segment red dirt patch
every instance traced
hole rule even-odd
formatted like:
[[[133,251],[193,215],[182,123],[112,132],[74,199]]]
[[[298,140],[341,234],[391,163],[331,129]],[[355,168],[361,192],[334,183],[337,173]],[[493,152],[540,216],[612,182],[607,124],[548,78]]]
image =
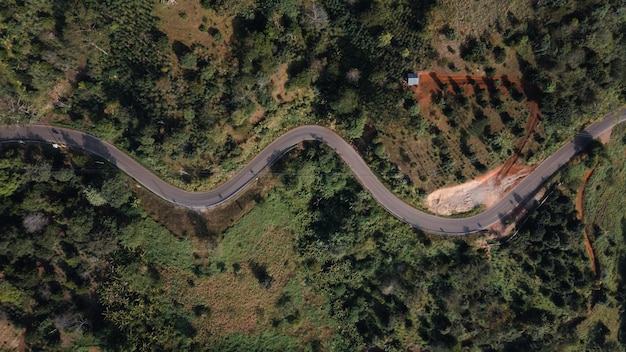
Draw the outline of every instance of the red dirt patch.
[[[585,246],[588,252],[589,257],[591,265],[591,269],[595,276],[596,274],[597,276],[597,262],[594,251],[592,245],[589,232],[587,228],[586,227],[583,231],[584,239]]]
[[[591,169],[587,170],[583,176],[582,180],[577,192],[576,201],[577,218],[584,221],[584,206],[583,208],[584,191],[588,181],[592,175],[595,169]],[[597,276],[597,262],[592,244],[591,238],[593,231],[590,226],[586,226],[583,230],[584,239],[584,243],[588,253],[590,261],[591,267],[592,272]]]
[[[583,204],[584,192],[587,182],[593,173],[595,169],[588,169],[583,176],[582,181],[577,193],[576,202],[577,218],[581,221],[584,217]]]
[[[412,87],[420,104],[425,104],[425,106],[431,103],[431,92],[436,91],[441,91],[444,84],[448,84],[448,91],[454,93],[454,85],[464,88],[468,95],[476,94],[476,87],[492,92],[497,89],[506,94],[508,91],[504,83],[515,83],[522,91],[527,96],[530,101],[536,101],[538,90],[532,86],[518,79],[504,75],[498,76],[480,76],[464,74],[448,74],[429,71],[418,72],[419,78],[419,85]]]

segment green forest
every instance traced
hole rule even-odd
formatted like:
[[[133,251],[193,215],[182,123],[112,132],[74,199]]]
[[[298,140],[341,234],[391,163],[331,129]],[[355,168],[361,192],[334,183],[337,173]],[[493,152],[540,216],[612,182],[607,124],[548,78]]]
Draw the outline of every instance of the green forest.
[[[626,343],[626,217],[623,191],[626,187],[626,127],[617,126],[608,144],[596,143],[545,183],[543,202],[520,221],[514,233],[504,237],[480,235],[453,238],[419,232],[391,216],[371,198],[331,148],[307,141],[274,164],[259,181],[231,204],[204,214],[173,207],[138,187],[136,182],[96,157],[72,149],[38,144],[0,144],[0,350],[143,351],[147,350],[284,351],[434,351],[623,350]],[[386,0],[274,0],[81,1],[7,0],[0,9],[0,123],[4,125],[48,124],[82,130],[115,144],[168,182],[190,191],[210,190],[230,177],[285,130],[308,123],[329,126],[354,145],[388,188],[417,207],[426,193],[445,185],[460,183],[504,162],[512,152],[512,139],[523,136],[527,115],[522,103],[536,102],[542,114],[530,146],[521,153],[519,164],[533,164],[551,153],[583,127],[626,102],[626,4],[619,0],[515,0],[478,2]],[[428,109],[403,82],[408,73],[419,71],[513,77],[526,85],[495,80],[496,88],[462,88],[441,82]],[[586,171],[593,170],[584,191],[585,217],[577,217],[576,198]],[[585,243],[587,236],[595,252],[592,266]]]

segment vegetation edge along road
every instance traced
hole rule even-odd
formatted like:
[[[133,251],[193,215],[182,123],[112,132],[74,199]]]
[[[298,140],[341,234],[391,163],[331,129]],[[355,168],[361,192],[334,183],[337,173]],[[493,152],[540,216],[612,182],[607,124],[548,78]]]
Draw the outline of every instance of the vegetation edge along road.
[[[498,203],[479,214],[465,218],[446,218],[424,213],[401,200],[384,186],[353,147],[337,134],[322,126],[308,125],[295,128],[282,135],[263,150],[238,173],[229,180],[212,191],[193,193],[175,187],[164,181],[126,154],[111,144],[89,134],[74,130],[45,125],[9,126],[0,126],[0,142],[42,142],[65,145],[79,148],[103,158],[130,176],[153,193],[171,203],[196,210],[206,210],[222,204],[230,200],[256,179],[260,173],[293,147],[300,142],[314,140],[322,142],[333,148],[351,170],[362,185],[372,194],[373,198],[391,214],[412,226],[425,231],[449,235],[465,235],[482,231],[495,224],[502,221],[514,210],[532,196],[543,183],[563,165],[584,148],[594,139],[614,126],[626,120],[626,106],[607,114],[602,121],[595,122],[545,160],[529,175],[503,197]]]

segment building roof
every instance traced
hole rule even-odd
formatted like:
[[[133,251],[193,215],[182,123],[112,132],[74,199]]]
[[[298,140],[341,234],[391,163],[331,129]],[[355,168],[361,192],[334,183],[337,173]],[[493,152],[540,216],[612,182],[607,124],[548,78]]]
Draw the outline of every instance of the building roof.
[[[407,81],[408,85],[418,85],[419,81],[419,79],[418,75],[413,73],[409,73],[407,76]]]

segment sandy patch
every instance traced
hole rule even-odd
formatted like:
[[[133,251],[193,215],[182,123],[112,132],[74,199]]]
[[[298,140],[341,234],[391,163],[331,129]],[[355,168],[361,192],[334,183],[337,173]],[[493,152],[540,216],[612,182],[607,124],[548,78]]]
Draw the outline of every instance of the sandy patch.
[[[25,329],[18,330],[3,318],[0,322],[0,350],[5,351],[25,351],[26,349],[24,339]]]
[[[449,187],[437,190],[428,195],[425,201],[425,206],[432,212],[438,215],[450,215],[464,213],[470,211],[478,206],[490,207],[500,200],[507,191],[534,170],[534,166],[526,167],[518,166],[512,168],[508,174],[504,176],[499,176],[500,167],[493,170],[487,174],[480,177],[457,186]]]

